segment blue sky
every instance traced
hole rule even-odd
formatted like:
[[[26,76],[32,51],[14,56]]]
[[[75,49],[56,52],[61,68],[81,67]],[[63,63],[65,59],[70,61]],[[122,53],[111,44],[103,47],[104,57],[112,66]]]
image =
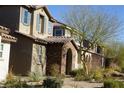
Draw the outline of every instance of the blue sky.
[[[67,12],[69,12],[69,8],[72,6],[66,5],[49,5],[48,8],[52,16],[56,19],[60,21],[63,21],[64,14]],[[111,6],[107,6],[101,5],[103,6],[92,6],[98,9],[101,9],[102,11],[106,11],[113,14],[117,14],[115,15],[120,18],[120,20],[124,21],[124,6],[120,6],[118,5],[114,6],[110,5]],[[124,42],[124,31],[122,31],[118,37],[119,40]]]

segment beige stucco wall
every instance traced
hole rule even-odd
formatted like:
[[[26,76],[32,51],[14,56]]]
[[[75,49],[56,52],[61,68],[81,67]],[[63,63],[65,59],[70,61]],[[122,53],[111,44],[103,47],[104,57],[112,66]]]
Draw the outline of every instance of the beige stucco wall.
[[[71,34],[69,30],[65,29],[65,37],[71,37]]]
[[[20,7],[20,13],[19,17],[20,15],[19,24],[19,32],[25,33],[26,34],[30,34],[31,29],[31,25],[26,25],[21,22],[22,16],[23,11],[22,13],[23,9],[23,7]]]
[[[48,32],[48,17],[43,9],[39,9],[35,11],[34,12],[33,25],[33,35],[40,38],[44,38],[48,36],[49,35]],[[43,15],[46,19],[47,20],[46,23],[46,28],[45,26],[46,30],[47,31],[43,31],[46,32],[42,34],[37,32],[36,29],[36,24],[37,14],[39,14]]]
[[[26,34],[30,34],[32,30],[32,35],[37,37],[40,38],[45,38],[50,35],[48,32],[48,22],[49,20],[47,15],[43,9],[42,8],[34,11],[35,12],[31,12],[32,16],[30,16],[34,18],[30,18],[33,20],[30,20],[34,23],[32,24],[31,24],[28,26],[24,24],[21,22],[22,12],[23,7],[20,7],[20,19],[19,23],[20,21],[19,26],[19,31]],[[45,27],[46,31],[43,31],[46,33],[41,34],[43,33],[38,33],[36,29],[37,13],[38,14],[40,14],[46,18],[46,23],[44,27]],[[30,26],[33,25],[32,27]]]

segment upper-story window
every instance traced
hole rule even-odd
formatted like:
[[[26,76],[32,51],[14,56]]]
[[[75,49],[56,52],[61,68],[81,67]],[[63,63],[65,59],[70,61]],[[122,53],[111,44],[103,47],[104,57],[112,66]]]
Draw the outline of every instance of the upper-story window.
[[[46,17],[42,16],[44,15],[37,14],[36,23],[36,30],[38,33],[42,33],[42,34],[46,32],[46,21],[47,21]]]
[[[102,48],[99,46],[97,46],[97,50],[96,51],[97,53],[101,53],[102,52]]]
[[[58,27],[54,27],[53,37],[54,36],[64,36],[64,30],[62,28]]]
[[[22,11],[22,23],[25,25],[30,25],[31,19],[31,14],[28,10],[23,8]]]
[[[83,46],[84,48],[88,48],[90,44],[91,43],[87,40],[83,40]]]

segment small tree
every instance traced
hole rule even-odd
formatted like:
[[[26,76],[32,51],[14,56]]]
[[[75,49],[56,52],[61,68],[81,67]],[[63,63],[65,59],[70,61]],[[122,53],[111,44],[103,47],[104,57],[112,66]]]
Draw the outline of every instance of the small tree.
[[[69,27],[65,26],[72,34],[72,35],[79,44],[79,53],[78,51],[79,57],[79,61],[82,63],[86,73],[88,76],[89,70],[87,64],[88,63],[86,59],[86,53],[95,47],[96,45],[103,46],[103,43],[109,39],[110,38],[118,34],[118,33],[122,27],[122,23],[119,19],[119,18],[109,13],[97,10],[95,8],[91,7],[87,7],[77,6],[79,7],[75,7],[71,8],[69,12],[67,13],[65,19],[64,17],[65,22],[69,25]],[[84,40],[88,40],[90,42],[88,46],[84,48],[83,46],[83,42]]]

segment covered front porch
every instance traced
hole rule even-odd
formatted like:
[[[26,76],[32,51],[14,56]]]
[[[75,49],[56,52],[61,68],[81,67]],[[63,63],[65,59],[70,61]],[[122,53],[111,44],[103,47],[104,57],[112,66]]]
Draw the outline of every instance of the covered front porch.
[[[54,65],[58,65],[58,68],[57,68],[60,74],[69,75],[71,71],[77,68],[78,68],[77,59],[77,47],[73,40],[73,39],[66,37],[48,37],[47,40],[48,43],[46,47],[46,54],[47,58],[46,65],[46,73],[47,75],[51,75],[51,66]]]

